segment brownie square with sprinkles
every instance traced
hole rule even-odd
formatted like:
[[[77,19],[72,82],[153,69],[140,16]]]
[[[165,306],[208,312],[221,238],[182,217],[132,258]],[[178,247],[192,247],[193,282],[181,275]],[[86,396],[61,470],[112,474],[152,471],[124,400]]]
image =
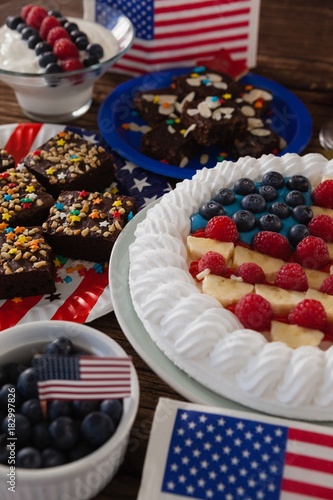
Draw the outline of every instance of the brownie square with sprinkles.
[[[135,198],[127,196],[112,194],[108,192],[65,191],[61,193],[50,211],[49,217],[43,225],[43,229],[46,239],[56,253],[71,258],[97,262],[104,262],[109,260],[113,244],[127,223],[137,211]]]
[[[53,254],[51,248],[44,238],[41,227],[23,227],[19,226],[13,227],[2,227],[5,225],[0,223],[0,299],[8,299],[16,297],[22,297],[34,295],[50,294],[55,292],[55,284],[53,274]]]
[[[29,172],[26,168],[20,165],[16,169],[12,168],[0,173],[0,223],[5,225],[5,227],[18,225],[26,226],[41,225],[46,219],[48,215],[50,207],[54,204],[54,199],[37,180],[35,176]]]
[[[29,153],[22,161],[25,166],[36,176],[39,181],[46,189],[50,193],[55,197],[59,195],[61,191],[89,189],[91,191],[102,191],[108,187],[114,180],[115,166],[113,156],[106,151],[102,146],[93,143],[70,131],[62,131],[35,150]]]

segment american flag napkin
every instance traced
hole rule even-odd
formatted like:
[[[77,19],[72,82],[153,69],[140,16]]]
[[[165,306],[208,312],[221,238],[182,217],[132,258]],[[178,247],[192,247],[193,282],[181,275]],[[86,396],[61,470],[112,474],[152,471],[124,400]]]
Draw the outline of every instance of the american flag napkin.
[[[222,49],[226,49],[234,61],[242,61],[250,68],[256,66],[256,60],[260,4],[260,0],[84,0],[84,16],[87,20],[96,21],[107,27],[109,21],[107,5],[119,10],[130,19],[136,29],[136,37],[130,50],[113,67],[123,72],[135,75],[146,72],[157,71],[169,68],[189,66],[196,66],[198,60],[210,59]]]
[[[333,427],[310,424],[252,413],[186,403],[161,398],[156,409],[147,452],[138,500],[182,500],[191,499],[208,500],[278,500],[333,499]]]
[[[131,358],[86,356],[60,356],[38,355],[33,358],[32,365],[37,373],[37,382],[39,397],[40,400],[51,400],[57,399],[61,400],[114,399],[119,399],[131,396]]]

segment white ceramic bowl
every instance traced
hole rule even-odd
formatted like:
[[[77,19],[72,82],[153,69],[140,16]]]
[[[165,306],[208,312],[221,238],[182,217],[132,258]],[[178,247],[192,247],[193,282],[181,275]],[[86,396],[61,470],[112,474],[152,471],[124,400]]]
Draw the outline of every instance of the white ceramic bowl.
[[[87,500],[92,498],[111,481],[123,460],[126,451],[129,435],[137,412],[139,400],[139,385],[136,372],[133,366],[131,377],[132,391],[131,397],[125,398],[122,418],[114,435],[103,445],[95,451],[82,459],[60,466],[42,469],[16,469],[15,486],[15,493],[8,491],[9,467],[0,464],[0,500],[7,500],[71,500]],[[124,350],[113,340],[106,335],[88,326],[76,323],[64,321],[39,321],[19,325],[0,332],[0,342],[1,348],[0,365],[13,361],[27,363],[31,356],[52,340],[60,336],[65,336],[71,339],[76,348],[100,356],[126,356]]]
[[[52,8],[60,11],[65,18],[79,24],[79,28],[88,34],[91,43],[100,43],[104,49],[104,56],[99,63],[84,69],[47,75],[40,73],[32,72],[26,68],[28,59],[25,53],[35,56],[34,49],[27,49],[27,44],[22,40],[20,35],[13,30],[19,39],[8,48],[0,50],[0,79],[14,90],[18,102],[24,114],[34,120],[44,122],[61,123],[75,119],[87,112],[91,105],[94,83],[103,74],[130,48],[134,38],[134,30],[133,26],[127,17],[105,4],[104,14],[105,24],[90,23],[82,19],[83,12],[82,1],[60,3],[58,10],[53,2],[35,2],[47,9]],[[22,6],[28,2],[15,0],[1,2],[0,9],[0,26],[4,25],[8,15],[19,15]],[[1,52],[13,54],[14,63],[10,66],[3,66]],[[37,71],[40,66],[36,63]]]

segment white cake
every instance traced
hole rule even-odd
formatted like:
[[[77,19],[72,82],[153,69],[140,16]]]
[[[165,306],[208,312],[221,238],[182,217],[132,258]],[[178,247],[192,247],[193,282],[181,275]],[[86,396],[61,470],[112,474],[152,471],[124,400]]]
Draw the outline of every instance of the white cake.
[[[323,421],[333,420],[333,346],[324,351],[318,347],[304,346],[294,349],[281,342],[270,342],[261,334],[255,331],[244,329],[234,314],[223,308],[216,299],[201,292],[188,270],[186,239],[190,232],[190,217],[222,187],[232,187],[236,180],[245,176],[257,181],[268,171],[279,171],[284,177],[300,173],[308,178],[316,186],[325,176],[333,178],[333,161],[329,161],[319,154],[309,154],[303,157],[293,154],[287,154],[282,157],[265,155],[259,159],[248,157],[242,158],[235,163],[227,161],[218,164],[215,168],[199,170],[192,180],[186,180],[178,184],[175,190],[167,194],[152,208],[148,211],[145,220],[137,226],[134,243],[130,247],[130,261],[129,282],[132,301],[137,314],[151,337],[165,354],[180,368],[207,388],[232,400],[257,410],[285,417]]]

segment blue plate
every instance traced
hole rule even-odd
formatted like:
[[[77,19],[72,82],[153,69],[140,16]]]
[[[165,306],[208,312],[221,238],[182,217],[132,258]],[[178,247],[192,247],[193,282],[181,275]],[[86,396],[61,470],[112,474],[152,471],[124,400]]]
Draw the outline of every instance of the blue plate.
[[[192,178],[196,170],[206,167],[215,167],[221,149],[214,145],[209,148],[203,148],[201,155],[191,160],[185,168],[167,164],[148,157],[140,152],[140,147],[142,132],[126,129],[126,124],[135,122],[139,127],[146,124],[134,109],[133,99],[137,91],[144,90],[150,90],[169,86],[172,81],[172,77],[189,72],[189,67],[146,74],[121,84],[105,99],[100,108],[98,116],[98,123],[100,131],[106,142],[116,151],[126,159],[149,171],[169,177],[180,179]],[[284,87],[263,77],[250,73],[243,77],[240,81],[266,90],[272,93],[274,97],[271,105],[269,118],[271,128],[277,132],[286,142],[287,146],[281,151],[279,155],[287,153],[301,153],[308,143],[312,134],[312,122],[310,114],[300,99]],[[209,158],[205,165],[200,164],[200,158],[203,153],[207,153]]]

